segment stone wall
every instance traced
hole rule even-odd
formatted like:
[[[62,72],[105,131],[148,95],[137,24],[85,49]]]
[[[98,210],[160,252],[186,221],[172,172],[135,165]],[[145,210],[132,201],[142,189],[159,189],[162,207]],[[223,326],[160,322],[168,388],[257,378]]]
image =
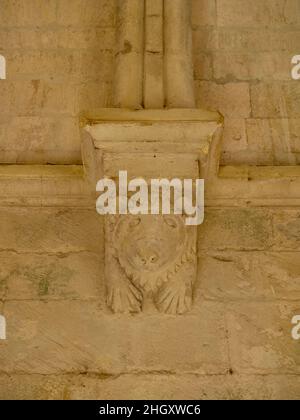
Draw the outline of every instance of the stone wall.
[[[271,165],[299,163],[300,143],[300,83],[291,79],[291,58],[300,52],[300,0],[193,0],[193,16],[196,88],[198,97],[198,105],[219,110],[225,117],[225,131],[223,145],[223,163]]]
[[[113,76],[113,59],[115,43],[115,0],[17,0],[0,0],[0,53],[8,59],[8,80],[1,81],[0,146],[0,162],[41,163],[77,163],[81,161],[78,125],[78,114],[84,109],[107,106],[111,104],[111,84]],[[262,0],[258,1],[238,0],[193,0],[194,53],[196,88],[199,106],[219,110],[225,117],[225,129],[223,145],[223,164],[238,164],[243,163],[265,165],[298,163],[300,150],[300,114],[299,101],[300,83],[291,79],[291,58],[300,52],[300,4],[298,0]]]
[[[104,276],[104,244],[103,221],[96,213],[81,167],[15,165],[0,170],[0,314],[7,318],[7,341],[0,340],[0,399],[75,399],[84,398],[207,399],[300,399],[300,364],[299,341],[291,339],[292,318],[300,313],[300,247],[299,168],[265,170],[222,167],[218,178],[209,183],[205,223],[199,229],[198,254],[199,266],[192,311],[182,316],[156,314],[114,315],[107,309]],[[0,51],[8,60],[8,79],[0,82],[0,162],[23,163],[81,163],[78,118],[80,110],[111,105],[115,27],[115,0],[0,0]],[[300,2],[296,0],[193,0],[193,16],[196,88],[199,106],[220,110],[225,117],[222,164],[296,164],[299,154],[299,83],[290,79],[291,57],[300,52]]]
[[[0,398],[121,398],[185,398],[189,399],[216,398],[299,398],[300,386],[300,362],[299,343],[291,338],[291,318],[300,311],[299,273],[300,269],[299,210],[281,210],[277,208],[211,208],[207,209],[206,222],[200,229],[199,244],[199,274],[192,311],[184,316],[154,315],[114,315],[106,308],[103,274],[101,219],[93,210],[49,209],[18,209],[2,210],[0,214],[2,233],[0,240],[0,282],[1,312],[9,321],[8,340],[0,343]]]
[[[0,53],[7,59],[7,80],[1,80],[0,89],[0,163],[81,163],[81,158],[78,119],[79,112],[83,109],[106,106],[110,103],[111,93],[112,70],[115,33],[115,0],[0,0]]]

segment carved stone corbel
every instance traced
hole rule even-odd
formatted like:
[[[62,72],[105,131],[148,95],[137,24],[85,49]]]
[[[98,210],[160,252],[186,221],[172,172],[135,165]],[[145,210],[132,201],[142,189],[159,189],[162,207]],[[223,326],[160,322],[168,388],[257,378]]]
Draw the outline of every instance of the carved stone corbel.
[[[129,179],[142,178],[149,184],[151,179],[183,179],[195,180],[201,178],[209,181],[216,177],[219,160],[219,148],[222,119],[218,113],[195,109],[195,99],[193,86],[192,35],[190,20],[191,0],[118,0],[117,42],[114,93],[114,109],[104,109],[85,113],[83,124],[83,159],[87,177],[94,192],[98,181],[106,177],[118,181],[119,171],[127,171]],[[194,285],[197,277],[197,226],[186,226],[185,215],[105,215],[105,273],[107,288],[107,302],[112,311],[119,313],[154,311],[172,314],[183,314],[191,308]]]
[[[216,165],[218,161],[218,147],[222,120],[218,114],[199,110],[132,111],[112,109],[102,109],[92,116],[87,116],[84,132],[83,155],[87,176],[94,190],[97,182],[104,177],[118,181],[119,170],[127,171],[129,180],[135,178],[142,178],[149,183],[151,179],[212,179],[216,174]],[[113,311],[119,313],[155,311],[171,314],[183,314],[191,308],[193,290],[197,275],[197,226],[186,226],[185,215],[169,215],[105,215],[105,273],[107,288],[107,304]]]

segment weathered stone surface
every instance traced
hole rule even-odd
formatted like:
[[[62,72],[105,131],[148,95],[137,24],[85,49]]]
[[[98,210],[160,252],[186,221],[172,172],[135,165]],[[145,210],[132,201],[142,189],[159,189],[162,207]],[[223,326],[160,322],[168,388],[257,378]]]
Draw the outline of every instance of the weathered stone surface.
[[[202,303],[197,314],[180,317],[142,316],[138,317],[105,315],[97,304],[69,301],[60,302],[30,302],[26,301],[6,302],[4,311],[8,324],[8,340],[1,345],[0,359],[2,372],[11,373],[39,373],[44,374],[82,372],[95,372],[103,374],[118,374],[122,372],[148,371],[191,372],[205,374],[225,373],[228,369],[228,356],[224,322],[220,316],[223,311],[222,306],[212,303]]]
[[[81,161],[78,121],[79,114],[84,108],[92,106],[107,106],[111,100],[111,83],[113,75],[113,57],[115,45],[115,0],[63,0],[57,1],[51,0],[46,4],[40,0],[17,1],[13,3],[6,0],[1,0],[0,35],[0,49],[7,62],[7,80],[1,82],[1,115],[7,115],[2,132],[2,120],[0,124],[0,163],[77,163]],[[67,122],[67,117],[73,116],[76,126]]]
[[[198,245],[200,250],[210,249],[221,250],[231,249],[238,250],[264,250],[270,247],[272,239],[272,231],[271,214],[268,209],[243,209],[229,208],[227,209],[210,209],[206,211],[205,222],[199,228],[199,241]]]
[[[206,298],[228,300],[264,300],[268,301],[277,300],[288,300],[295,301],[300,300],[300,253],[296,252],[210,252],[207,256],[201,255],[199,261],[199,288],[198,293],[203,293]]]
[[[115,16],[115,7],[116,3],[115,0],[66,0],[58,2],[57,17],[57,22],[64,25],[77,27],[80,25],[85,26],[89,26],[93,25],[106,28],[114,26]]]
[[[290,121],[299,117],[298,84],[291,77],[291,60],[299,46],[299,18],[299,5],[296,0],[282,1],[263,0],[256,4],[251,4],[245,0],[218,0],[214,2],[195,0],[193,4],[194,52],[195,74],[198,103],[220,110],[224,114],[227,133],[223,138],[223,164],[282,165],[298,164],[299,158],[294,143],[295,131],[290,129]],[[267,130],[248,136],[249,146],[237,142],[235,150],[231,135],[236,129],[236,118],[244,119],[244,124],[250,116],[260,120],[263,124],[271,126],[271,150],[265,151],[260,150],[269,140],[269,136],[263,137]],[[249,95],[242,86],[247,83],[251,96],[251,104],[248,100],[248,113],[245,102]],[[273,118],[278,119],[279,125],[272,125]]]
[[[69,385],[66,395],[69,399],[86,399],[91,398],[91,392],[95,399],[105,398],[110,399],[136,399],[191,400],[249,400],[253,399],[260,400],[277,399],[298,400],[300,393],[300,382],[298,376],[273,376],[265,377],[236,375],[232,376],[219,375],[213,376],[179,375],[181,376],[153,375],[135,376],[127,375],[119,378],[102,382],[96,379],[87,380]]]
[[[90,399],[101,400],[125,400],[129,399],[164,400],[251,400],[276,400],[280,399],[287,400],[298,400],[300,393],[300,384],[299,377],[292,375],[257,376],[253,375],[220,375],[210,376],[184,375],[146,374],[132,375],[128,374],[109,378],[99,376],[87,375],[63,375],[59,376],[21,375],[0,375],[0,399],[14,400],[19,399],[51,400],[55,399],[62,400],[86,400]]]
[[[277,0],[275,4],[272,0],[263,0],[253,6],[246,0],[218,0],[218,24],[221,26],[231,26],[235,25],[237,26],[256,27],[262,25],[275,25],[279,26],[280,25],[299,24],[300,20],[299,15],[300,10],[299,7],[299,2],[296,0]]]
[[[216,79],[230,81],[247,81],[251,80],[255,81],[259,80],[269,82],[273,80],[284,81],[291,81],[291,56],[290,52],[273,52],[265,53],[250,52],[245,51],[244,53],[234,53],[228,54],[228,52],[218,53],[214,55],[214,74]]]
[[[300,85],[295,81],[288,83],[280,83],[276,82],[270,83],[261,83],[251,86],[251,91],[252,113],[254,117],[263,118],[299,118],[300,115],[299,102],[298,98],[300,93]]]
[[[95,210],[56,209],[54,210],[49,209],[29,208],[25,209],[11,208],[9,209],[2,209],[0,212],[1,234],[0,239],[0,250],[14,251],[19,253],[32,252],[44,254],[47,253],[64,253],[84,251],[91,251],[98,254],[101,253],[103,236],[102,229],[102,222]]]
[[[250,117],[251,109],[250,102],[249,85],[246,83],[227,83],[222,85],[211,82],[196,82],[198,98],[197,105],[202,108],[206,108],[219,111],[223,115],[228,118],[246,118]],[[230,96],[231,100],[227,101]]]
[[[237,53],[253,52],[254,53],[266,53],[282,51],[290,51],[297,50],[298,46],[299,29],[296,26],[288,25],[284,30],[278,31],[275,26],[269,26],[267,29],[263,23],[258,27],[246,27],[242,26],[238,28],[230,26],[219,28],[217,37],[219,49],[223,52],[226,51],[230,54]],[[270,74],[272,74],[273,69],[270,68]],[[253,10],[255,9],[253,5]]]
[[[4,104],[7,94],[11,101],[5,105],[5,110],[15,117],[16,111],[30,122],[33,113],[42,112],[41,120],[47,125],[47,119],[55,112],[56,118],[63,122],[66,111],[77,118],[80,110],[95,107],[110,106],[112,101],[113,58],[115,46],[116,0],[75,0],[48,1],[47,8],[41,0],[29,0],[25,7],[21,0],[13,4],[6,0],[1,3],[1,15],[0,46],[8,61],[8,80],[1,84],[1,94]],[[226,123],[229,132],[234,132],[236,125],[235,118],[249,118],[249,94],[242,85],[250,82],[252,108],[252,116],[259,118],[263,115],[266,120],[286,116],[290,119],[299,117],[297,102],[297,85],[290,79],[291,59],[299,46],[299,6],[296,0],[282,1],[263,0],[250,7],[246,0],[192,0],[192,23],[194,30],[193,56],[195,67],[195,79],[210,83],[212,87],[195,84],[200,103],[220,110],[226,117]],[[79,135],[69,127],[67,134],[56,149],[56,135],[51,141],[53,147],[49,148],[47,132],[40,135],[40,144],[44,151],[33,141],[16,155],[7,148],[0,151],[0,160],[6,162],[28,162],[77,163],[80,157]],[[293,149],[288,153],[278,155],[276,150],[262,154],[259,140],[251,139],[252,153],[248,154],[239,148],[233,154],[230,136],[224,138],[224,163],[242,163],[246,159],[248,164],[291,164],[291,153],[296,164],[299,160],[287,130],[282,134],[279,126],[278,131],[283,142]],[[20,138],[10,134],[6,137],[0,135],[0,142],[12,144],[17,148]],[[30,87],[31,80],[43,83],[37,94]],[[68,140],[72,146],[65,149],[63,145]],[[11,85],[19,80],[24,84],[24,89],[20,84]],[[159,64],[154,64],[154,75]],[[241,97],[248,103],[241,103]]]
[[[300,375],[299,342],[291,338],[291,317],[300,314],[300,247],[299,177],[297,168],[261,168],[256,165],[296,165],[300,162],[299,83],[291,79],[291,57],[299,52],[300,0],[263,0],[252,2],[245,0],[192,0],[194,78],[198,106],[220,111],[225,117],[222,164],[247,165],[252,167],[222,168],[222,178],[208,187],[208,208],[205,224],[199,228],[199,270],[192,310],[188,315],[179,317],[165,315],[113,316],[107,308],[103,271],[103,225],[91,204],[90,210],[41,208],[1,208],[0,215],[0,313],[7,317],[7,340],[0,343],[0,399],[131,399],[300,399]],[[0,0],[0,51],[7,59],[7,80],[0,81],[0,161],[4,163],[34,163],[81,164],[78,122],[79,111],[111,106],[115,48],[116,0]],[[1,204],[57,205],[63,198],[71,206],[70,195],[79,198],[86,193],[79,175],[70,181],[62,169],[57,180],[43,172],[37,177],[38,167],[14,178],[1,171]],[[182,152],[182,141],[191,140],[198,148],[199,136],[192,121],[187,132],[175,123],[173,129],[163,124],[148,140],[149,126],[145,121],[137,131],[145,136],[144,153],[150,153],[153,140],[171,138],[173,153]],[[148,39],[149,70],[153,77],[149,86],[157,86],[155,79],[162,69],[160,16],[150,17],[156,20],[157,28]],[[172,170],[188,174],[196,169],[182,156],[181,165],[172,165]],[[171,25],[171,41],[182,48],[184,36],[174,39],[182,26]],[[171,163],[158,157],[159,170],[168,173]],[[122,160],[109,159],[109,165],[122,166]],[[147,159],[133,166],[138,173]],[[134,147],[126,152],[135,160]],[[191,75],[191,61],[186,68]],[[55,197],[47,202],[48,195]]]
[[[248,151],[248,140],[246,131],[245,120],[236,118],[238,119],[227,120],[224,127],[223,140],[224,144],[223,149],[224,152],[238,153],[238,154],[242,151]]]
[[[296,210],[287,210],[275,213],[273,218],[274,234],[274,249],[283,250],[300,250],[300,213],[298,209]]]
[[[1,26],[7,26],[11,25],[18,26],[32,25],[36,25],[36,21],[39,21],[41,25],[49,25],[55,23],[56,17],[56,0],[51,0],[45,4],[44,8],[40,7],[42,2],[39,0],[30,0],[25,3],[21,0],[17,0],[17,1],[13,3],[8,0],[1,0]]]
[[[216,2],[213,2],[209,0],[192,0],[192,24],[196,26],[214,25],[216,22]]]
[[[102,302],[104,298],[103,268],[101,262],[101,258],[95,254],[84,252],[71,254],[53,255],[20,254],[13,252],[0,252],[0,297],[5,295],[5,300],[50,300],[79,299],[81,300],[92,299]]]
[[[43,116],[12,117],[8,116],[7,119],[0,120],[0,154],[2,163],[17,163],[21,161],[39,164],[46,163],[66,163],[72,155],[72,162],[81,163],[80,144],[79,139],[78,120],[72,117],[41,117]]]
[[[285,374],[290,373],[299,375],[300,369],[300,362],[299,343],[292,338],[292,318],[299,313],[300,307],[300,301],[294,303],[290,303],[282,301],[281,303],[258,303],[260,302],[230,304],[227,309],[226,313],[229,337],[230,355],[232,366],[234,372],[253,374]]]

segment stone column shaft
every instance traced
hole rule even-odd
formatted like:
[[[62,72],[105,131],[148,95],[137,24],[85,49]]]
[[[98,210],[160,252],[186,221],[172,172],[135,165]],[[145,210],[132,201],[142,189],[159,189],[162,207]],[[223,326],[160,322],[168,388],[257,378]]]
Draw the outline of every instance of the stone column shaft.
[[[118,18],[116,64],[114,106],[121,108],[139,109],[144,108],[149,109],[178,108],[195,108],[192,48],[192,34],[190,22],[190,16],[191,4],[190,0],[118,0]]]
[[[192,44],[192,33],[190,21],[191,5],[190,0],[164,0],[164,28],[165,82],[166,106],[170,108],[195,108],[195,103],[193,69]]]
[[[145,0],[145,40],[144,85],[144,107],[147,109],[161,109],[165,106],[164,85],[164,51],[163,32],[164,20],[163,13],[164,9],[163,4],[163,0]]]
[[[114,90],[114,106],[121,108],[141,109],[143,100],[143,76],[144,54],[144,0],[117,0],[117,7],[118,9],[117,14],[118,18],[117,23],[117,41],[116,60]]]

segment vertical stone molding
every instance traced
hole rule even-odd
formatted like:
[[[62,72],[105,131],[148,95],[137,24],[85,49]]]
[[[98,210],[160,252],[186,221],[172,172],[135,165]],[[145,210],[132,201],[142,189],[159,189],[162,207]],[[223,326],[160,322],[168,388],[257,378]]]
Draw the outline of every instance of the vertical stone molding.
[[[163,108],[165,104],[164,81],[164,39],[163,35],[164,21],[164,0],[146,0],[145,4],[146,8],[145,19],[145,40],[144,73],[144,107],[147,109],[158,109]]]
[[[164,61],[166,106],[169,108],[195,108],[195,99],[193,73],[192,40],[191,19],[191,4],[190,0],[164,0]]]
[[[188,108],[195,108],[195,102],[193,75],[191,15],[191,5],[190,0],[118,0],[117,44],[114,95],[114,106],[121,108],[139,109]]]
[[[117,38],[116,57],[115,70],[114,93],[114,106],[121,108],[141,109],[143,100],[143,77],[144,55],[144,0],[117,0]]]

